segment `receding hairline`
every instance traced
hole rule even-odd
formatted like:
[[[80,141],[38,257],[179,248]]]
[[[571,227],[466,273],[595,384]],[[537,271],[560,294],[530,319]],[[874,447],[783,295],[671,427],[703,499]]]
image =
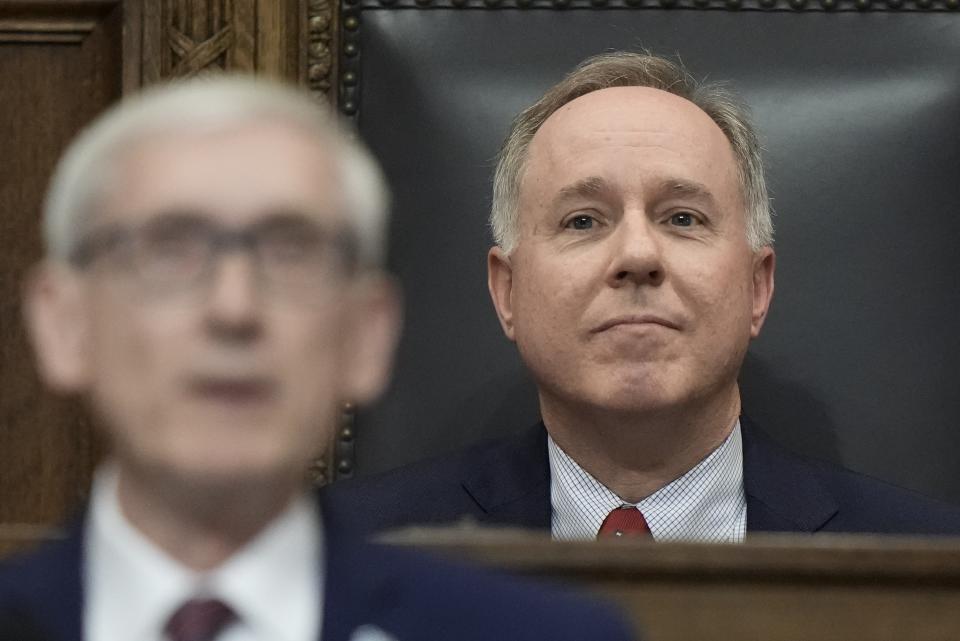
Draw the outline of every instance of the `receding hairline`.
[[[532,134],[524,149],[523,162],[525,166],[531,150],[543,131],[558,127],[557,122],[570,117],[570,111],[586,109],[586,104],[597,101],[602,93],[604,99],[615,93],[626,94],[635,94],[637,98],[644,98],[676,105],[683,104],[686,109],[716,134],[725,142],[725,148],[730,151],[732,160],[737,163],[737,156],[730,138],[713,117],[699,105],[688,98],[659,88],[642,86],[616,86],[597,89],[584,93],[566,102],[548,115]],[[623,98],[610,102],[610,107],[617,109],[623,108]],[[592,113],[589,118],[594,121],[598,116]],[[662,118],[656,122],[663,122]]]
[[[646,96],[652,99],[667,102],[681,101],[691,107],[704,114],[707,119],[714,120],[702,108],[689,98],[662,88],[640,85],[617,85],[613,86],[596,88],[579,94],[563,103],[546,117],[540,127],[541,129],[553,117],[572,108],[578,103],[582,104],[587,101],[596,100],[598,95],[629,94],[640,96]]]
[[[599,106],[588,104],[598,100],[598,94],[605,94],[604,99],[616,94],[633,94],[634,99],[662,101],[668,105],[686,103],[685,108],[700,121],[685,126],[688,130],[692,127],[705,126],[714,132],[715,140],[728,156],[725,166],[730,173],[731,185],[741,208],[745,223],[749,220],[750,212],[738,168],[739,163],[736,151],[730,138],[711,115],[689,98],[654,87],[628,85],[605,87],[584,93],[563,104],[547,116],[533,133],[523,150],[518,179],[517,220],[518,232],[523,210],[520,206],[527,188],[527,177],[530,166],[531,157],[535,151],[542,153],[544,134],[551,135],[574,110],[595,109]],[[671,186],[674,192],[681,192],[692,195],[699,192],[715,199],[717,195],[705,185],[690,176],[665,176],[657,178],[656,190],[663,190]],[[553,201],[608,189],[609,185],[603,176],[590,175],[560,188]],[[653,128],[669,119],[678,120],[672,112],[662,112],[654,122]],[[624,98],[618,97],[609,104],[610,109],[624,109]],[[586,115],[576,115],[592,122],[603,117],[588,111]],[[621,135],[623,131],[616,131],[616,135]]]

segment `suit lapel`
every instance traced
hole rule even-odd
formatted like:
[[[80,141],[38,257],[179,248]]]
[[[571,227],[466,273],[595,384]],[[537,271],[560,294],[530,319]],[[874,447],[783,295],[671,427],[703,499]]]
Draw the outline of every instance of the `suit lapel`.
[[[838,504],[826,488],[819,482],[816,468],[802,459],[788,452],[772,441],[745,416],[741,416],[744,465],[744,485],[747,502],[747,532],[752,533],[761,531],[800,532],[817,532],[838,512]]]
[[[487,523],[510,525],[540,529],[549,528],[551,519],[549,466],[547,450],[547,434],[543,424],[539,423],[516,437],[502,442],[496,446],[485,451],[471,468],[462,481],[462,487],[481,509],[480,520]]]

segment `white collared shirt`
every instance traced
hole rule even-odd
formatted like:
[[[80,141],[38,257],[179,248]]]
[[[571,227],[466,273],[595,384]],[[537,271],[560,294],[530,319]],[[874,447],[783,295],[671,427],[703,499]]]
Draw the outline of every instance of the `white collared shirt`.
[[[166,641],[163,630],[171,615],[190,598],[218,598],[231,607],[238,617],[217,636],[217,641],[315,641],[319,636],[322,606],[322,531],[318,509],[305,495],[294,502],[247,545],[214,570],[202,574],[186,568],[159,549],[128,522],[119,508],[117,470],[108,464],[100,467],[94,481],[86,537],[84,637],[87,641]]]
[[[685,474],[637,503],[626,502],[584,470],[548,436],[548,452],[551,474],[552,534],[557,540],[575,540],[594,539],[603,521],[613,509],[626,505],[635,505],[643,514],[655,540],[686,540],[720,542],[743,542],[746,530],[746,501],[743,484],[743,462],[740,424],[738,420],[728,438],[704,459]]]

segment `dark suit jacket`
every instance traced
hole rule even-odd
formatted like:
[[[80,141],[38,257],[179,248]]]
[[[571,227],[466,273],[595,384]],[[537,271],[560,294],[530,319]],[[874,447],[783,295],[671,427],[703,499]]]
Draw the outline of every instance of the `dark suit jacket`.
[[[540,424],[515,437],[474,446],[450,457],[413,465],[373,477],[335,483],[324,491],[332,512],[345,514],[356,528],[377,531],[414,524],[441,524],[468,518],[484,523],[548,529],[551,521],[550,478],[545,427]],[[789,453],[771,440],[745,417],[741,417],[748,533],[765,531],[796,532],[851,532],[905,534],[960,534],[960,509],[830,464],[804,459]]]
[[[322,632],[322,641],[347,641],[357,627],[371,623],[401,641],[480,641],[599,640],[624,641],[634,638],[623,621],[606,606],[551,589],[544,588],[472,568],[448,564],[409,550],[365,543],[359,537],[339,527],[324,508],[326,563]],[[81,641],[83,600],[82,588],[83,526],[77,523],[64,538],[29,555],[0,563],[0,640]]]

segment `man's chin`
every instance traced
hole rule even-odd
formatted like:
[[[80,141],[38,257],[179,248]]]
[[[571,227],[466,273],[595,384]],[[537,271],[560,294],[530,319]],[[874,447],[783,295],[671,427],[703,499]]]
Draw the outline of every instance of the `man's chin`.
[[[673,412],[688,406],[690,401],[690,394],[677,392],[683,390],[678,386],[669,386],[660,381],[648,379],[640,384],[619,384],[596,390],[586,399],[586,403],[598,412],[627,417],[636,416],[638,417],[660,415]]]
[[[235,456],[231,457],[212,456],[204,460],[180,464],[173,472],[179,476],[186,482],[199,487],[209,487],[213,489],[220,487],[232,487],[235,492],[238,487],[246,486],[269,485],[287,481],[291,476],[291,468],[295,467],[291,461],[264,460],[260,458]]]
[[[597,381],[596,389],[593,395],[602,404],[624,409],[634,406],[640,408],[660,406],[674,401],[681,386],[663,375],[663,371],[650,371],[654,368],[638,368],[626,368],[604,380]]]
[[[605,398],[597,404],[598,409],[607,411],[612,414],[618,414],[626,416],[651,416],[673,411],[683,405],[674,399],[657,396],[633,395],[621,394]]]
[[[249,453],[221,448],[213,451],[196,450],[183,456],[159,456],[150,460],[141,459],[139,467],[157,484],[183,495],[195,494],[209,496],[241,496],[246,492],[264,493],[275,487],[288,487],[297,477],[294,473],[295,463],[280,457],[265,457],[262,452]]]
[[[677,420],[698,416],[704,412],[711,412],[728,406],[731,398],[737,397],[736,383],[709,388],[693,384],[688,380],[674,380],[651,377],[641,382],[626,381],[597,390],[591,401],[597,410],[625,416],[645,417],[672,417]]]

